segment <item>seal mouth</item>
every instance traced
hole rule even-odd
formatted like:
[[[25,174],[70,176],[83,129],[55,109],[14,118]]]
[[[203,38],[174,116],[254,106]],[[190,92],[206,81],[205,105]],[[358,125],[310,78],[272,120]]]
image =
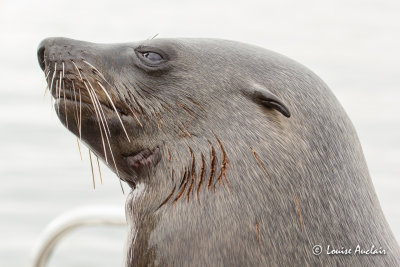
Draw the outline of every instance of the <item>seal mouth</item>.
[[[74,79],[67,79],[68,76],[64,76],[64,85],[61,89],[56,87],[51,90],[51,94],[57,103],[63,100],[74,102],[77,104],[85,104],[94,106],[99,105],[102,107],[106,108],[111,111],[115,111],[121,116],[129,116],[128,112],[117,103],[112,103],[111,105],[109,101],[104,101],[95,90],[92,86],[92,92],[88,94],[85,92],[89,92],[89,89],[79,83],[74,83]]]
[[[60,91],[58,95],[52,94],[55,101],[56,101],[56,105],[60,105],[61,100],[68,102],[73,103],[77,105],[83,105],[94,106],[93,99],[86,95],[82,95],[78,96],[76,92],[75,92],[69,88],[66,88],[59,90]],[[124,116],[129,116],[129,114],[125,111],[117,104],[114,103],[114,107],[110,104],[106,102],[104,102],[100,99],[95,103],[98,104],[103,108],[105,108],[111,112],[115,112],[116,111],[121,117]]]
[[[67,128],[74,132],[78,136],[80,135],[82,130],[79,130],[80,124],[82,124],[82,117],[80,120],[76,120],[76,128],[72,128],[68,127],[68,120],[71,124],[68,113],[77,116],[79,110],[85,110],[90,109],[92,112],[97,113],[96,116],[102,116],[102,118],[96,117],[100,124],[105,123],[103,131],[104,143],[111,142],[110,144],[105,144],[106,148],[102,147],[106,156],[107,145],[113,147],[111,139],[107,140],[107,133],[108,129],[107,122],[112,116],[116,119],[117,115],[120,118],[130,115],[120,108],[119,105],[109,103],[102,101],[93,90],[91,95],[81,94],[82,89],[89,91],[78,84],[71,87],[66,85],[74,82],[66,80],[64,87],[51,92],[54,99],[58,116],[60,117],[62,122],[66,124]],[[119,153],[112,156],[116,162],[114,164],[116,169],[119,164],[123,162],[126,164],[129,170],[134,172],[137,176],[143,176],[149,174],[150,170],[157,165],[161,158],[160,148],[157,146],[153,148],[141,148],[137,149],[133,152],[124,153],[117,149]],[[131,187],[135,187],[127,176],[123,178]],[[95,98],[93,94],[97,95]]]

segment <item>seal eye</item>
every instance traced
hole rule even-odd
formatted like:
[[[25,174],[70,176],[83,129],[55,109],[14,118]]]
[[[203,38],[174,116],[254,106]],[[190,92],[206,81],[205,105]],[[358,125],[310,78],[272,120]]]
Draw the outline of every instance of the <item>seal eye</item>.
[[[142,52],[141,54],[144,60],[148,63],[153,64],[157,64],[162,62],[163,61],[163,57],[159,54],[155,52],[148,51],[146,52]]]

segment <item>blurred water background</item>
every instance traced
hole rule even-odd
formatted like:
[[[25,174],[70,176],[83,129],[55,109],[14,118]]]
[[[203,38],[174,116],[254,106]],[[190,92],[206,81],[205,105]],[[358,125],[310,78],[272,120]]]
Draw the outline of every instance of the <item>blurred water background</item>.
[[[395,0],[380,1],[376,0],[320,1],[314,0],[292,1],[210,1],[93,1],[13,1],[1,0],[0,5],[0,26],[1,32],[0,55],[0,266],[28,266],[29,254],[40,233],[52,219],[73,208],[90,204],[123,206],[125,199],[115,175],[102,166],[104,183],[93,191],[87,149],[83,149],[84,161],[80,160],[75,138],[60,123],[50,105],[49,97],[43,98],[45,86],[44,76],[37,62],[35,48],[44,37],[62,36],[96,42],[128,42],[149,38],[157,34],[161,37],[211,37],[235,40],[259,45],[291,57],[313,70],[329,85],[348,113],[358,131],[375,187],[385,214],[398,240],[400,240],[400,124],[400,2]],[[74,232],[59,245],[53,254],[49,266],[122,266],[126,231],[125,227],[86,227]]]

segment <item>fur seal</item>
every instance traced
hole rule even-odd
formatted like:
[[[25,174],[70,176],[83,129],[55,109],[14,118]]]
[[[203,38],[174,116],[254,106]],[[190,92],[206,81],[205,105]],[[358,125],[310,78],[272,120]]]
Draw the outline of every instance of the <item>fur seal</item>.
[[[39,45],[38,54],[39,62],[46,75],[50,91],[55,100],[55,109],[62,123],[76,135],[124,181],[133,188],[126,201],[126,212],[131,231],[128,241],[126,266],[400,266],[400,249],[385,219],[372,184],[356,132],[342,107],[324,82],[308,69],[292,60],[263,48],[231,41],[210,39],[155,39],[134,43],[112,44],[98,44],[63,38],[46,39]]]

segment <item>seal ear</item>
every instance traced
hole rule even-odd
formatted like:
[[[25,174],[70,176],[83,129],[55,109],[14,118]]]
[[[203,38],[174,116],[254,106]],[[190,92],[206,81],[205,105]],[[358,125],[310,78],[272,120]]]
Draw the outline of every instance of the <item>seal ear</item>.
[[[250,92],[248,91],[244,93],[249,96],[252,100],[261,105],[267,108],[275,109],[276,110],[280,112],[284,116],[290,118],[291,114],[289,110],[278,97],[271,92],[266,88],[257,84],[252,87]]]

